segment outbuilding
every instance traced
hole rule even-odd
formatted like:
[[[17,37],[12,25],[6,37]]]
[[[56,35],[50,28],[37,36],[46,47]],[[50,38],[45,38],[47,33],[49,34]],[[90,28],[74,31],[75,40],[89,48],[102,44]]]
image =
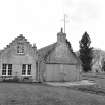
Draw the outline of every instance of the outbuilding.
[[[58,33],[57,34],[57,42],[46,47],[42,48],[38,50],[38,75],[39,81],[44,82],[42,81],[51,82],[63,82],[67,81],[71,82],[73,81],[77,81],[79,80],[81,65],[79,60],[75,53],[74,53],[71,45],[70,42],[68,42],[66,38],[66,34],[63,31],[61,27],[61,31]]]

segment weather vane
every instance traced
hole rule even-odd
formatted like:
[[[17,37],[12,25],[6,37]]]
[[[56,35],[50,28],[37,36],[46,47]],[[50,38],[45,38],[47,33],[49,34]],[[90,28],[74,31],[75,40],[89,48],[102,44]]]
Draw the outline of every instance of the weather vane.
[[[65,32],[65,17],[66,15],[64,13],[64,34]]]
[[[65,19],[68,17],[65,13],[64,16],[62,20],[64,25],[64,34],[65,32],[65,26],[66,22],[69,22]]]

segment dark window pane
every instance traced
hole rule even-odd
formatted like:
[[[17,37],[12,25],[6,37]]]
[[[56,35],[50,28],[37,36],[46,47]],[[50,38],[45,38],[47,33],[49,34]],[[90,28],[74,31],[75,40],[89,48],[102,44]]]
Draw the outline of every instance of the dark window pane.
[[[27,74],[30,75],[31,75],[31,64],[28,64],[28,69]]]
[[[26,71],[24,70],[22,70],[22,75],[25,75],[26,73]]]
[[[2,70],[2,75],[6,75],[6,70]]]
[[[12,75],[12,64],[8,64],[8,75]]]
[[[31,75],[31,70],[26,71],[29,72],[26,74]]]
[[[23,69],[26,70],[26,64],[23,64],[22,67],[22,71]]]
[[[4,64],[2,65],[2,69],[6,69],[6,66],[8,65]]]
[[[22,67],[22,75],[25,75],[26,73],[26,64],[23,64]]]
[[[12,75],[12,70],[8,70],[8,75]]]
[[[28,70],[31,70],[31,64],[28,64]]]
[[[2,64],[2,75],[6,75],[6,70],[7,64]]]
[[[12,64],[8,64],[8,69],[12,69]]]

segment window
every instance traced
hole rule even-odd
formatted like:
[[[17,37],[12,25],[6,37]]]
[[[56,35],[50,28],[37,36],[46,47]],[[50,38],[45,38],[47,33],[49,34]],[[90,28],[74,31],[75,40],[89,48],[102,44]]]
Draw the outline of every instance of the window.
[[[6,75],[6,66],[8,65],[4,64],[2,66],[2,75]]]
[[[23,64],[22,67],[22,75],[31,75],[31,64]]]
[[[31,63],[30,65],[29,63],[28,68],[27,74],[30,75],[31,75]]]
[[[25,75],[26,73],[26,64],[23,64],[22,67],[22,75]]]
[[[24,48],[23,43],[18,43],[17,49],[17,53],[20,54],[24,54]]]
[[[12,64],[8,64],[8,75],[12,75]]]
[[[2,75],[12,75],[12,64],[2,64]]]

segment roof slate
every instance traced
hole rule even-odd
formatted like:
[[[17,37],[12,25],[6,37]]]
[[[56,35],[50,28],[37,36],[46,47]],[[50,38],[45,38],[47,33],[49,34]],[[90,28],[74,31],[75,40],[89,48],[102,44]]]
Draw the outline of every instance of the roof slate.
[[[54,43],[45,47],[38,50],[38,56],[39,60],[43,60],[46,61],[47,57],[54,49],[55,47],[56,49],[57,43],[58,42]],[[72,46],[68,47],[69,49],[70,50],[75,58],[75,60],[76,58],[79,63],[79,59],[74,52],[71,51],[73,50],[69,48]],[[69,46],[68,42],[66,42],[67,46]]]

